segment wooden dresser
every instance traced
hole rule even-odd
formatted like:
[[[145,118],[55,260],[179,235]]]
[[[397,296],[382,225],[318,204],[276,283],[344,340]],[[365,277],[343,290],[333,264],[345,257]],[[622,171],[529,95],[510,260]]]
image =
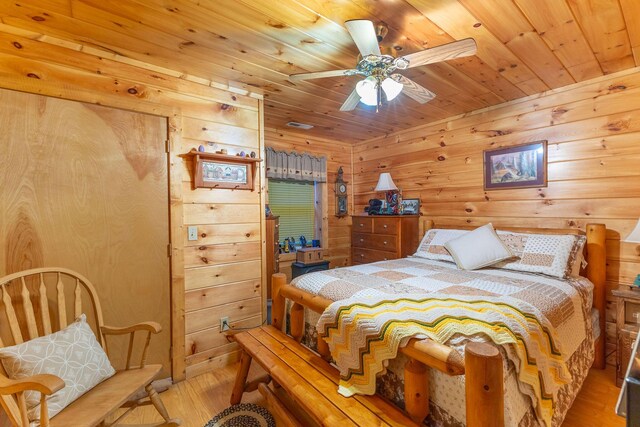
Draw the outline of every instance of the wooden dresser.
[[[402,258],[415,253],[419,242],[419,215],[398,215],[370,216],[358,215],[352,217],[352,264],[361,264],[392,259]]]
[[[267,298],[271,299],[271,284],[272,274],[279,272],[279,217],[277,216],[266,217],[266,236],[267,258]]]

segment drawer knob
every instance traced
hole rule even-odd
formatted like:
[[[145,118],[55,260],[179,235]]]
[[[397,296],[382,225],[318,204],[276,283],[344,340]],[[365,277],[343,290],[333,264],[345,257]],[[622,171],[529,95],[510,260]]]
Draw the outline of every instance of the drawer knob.
[[[365,225],[363,223],[359,223],[359,226],[362,227]]]
[[[385,257],[384,260],[385,261],[389,260]]]
[[[362,238],[361,237],[360,242],[364,242],[364,239]]]
[[[277,224],[276,223],[275,228],[279,228],[279,224]]]
[[[364,256],[364,254],[360,254],[360,257],[363,258]]]
[[[388,226],[389,225],[385,224],[384,223],[383,228],[387,229],[385,228],[388,228]]]
[[[387,241],[384,241],[383,244],[386,245],[387,245]]]

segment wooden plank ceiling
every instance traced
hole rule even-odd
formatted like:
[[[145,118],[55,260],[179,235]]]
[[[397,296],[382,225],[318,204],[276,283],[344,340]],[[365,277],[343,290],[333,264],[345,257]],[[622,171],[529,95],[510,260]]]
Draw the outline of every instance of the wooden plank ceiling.
[[[265,126],[282,129],[289,120],[315,125],[309,134],[347,141],[362,140],[640,65],[640,2],[635,0],[228,0],[13,0],[0,2],[0,22],[9,28],[16,28],[82,44],[89,47],[178,71],[187,75],[211,80],[253,92],[263,93],[265,98]],[[391,47],[400,55],[472,36],[478,43],[478,55],[408,70],[404,74],[437,94],[437,98],[424,106],[404,96],[383,107],[379,113],[359,106],[354,112],[339,112],[340,106],[358,80],[357,76],[314,80],[293,84],[287,80],[288,74],[355,67],[357,50],[343,24],[348,19],[367,19],[388,25],[389,33],[381,45]]]

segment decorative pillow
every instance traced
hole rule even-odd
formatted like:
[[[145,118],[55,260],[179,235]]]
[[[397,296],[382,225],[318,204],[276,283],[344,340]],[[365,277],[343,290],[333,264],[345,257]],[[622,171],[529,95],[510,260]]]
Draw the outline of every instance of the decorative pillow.
[[[86,317],[83,313],[76,321],[63,330],[13,346],[0,349],[0,359],[10,379],[20,379],[39,374],[53,374],[65,381],[65,387],[47,398],[49,418],[51,418],[79,397],[115,373],[106,355],[86,321]],[[40,392],[25,392],[25,396],[29,420],[37,422],[40,418]]]
[[[459,237],[467,233],[469,231],[452,229],[430,229],[425,234],[414,256],[427,259],[455,262],[453,258],[445,246],[448,241]]]
[[[517,260],[504,261],[493,267],[511,270],[543,274],[560,278],[566,278],[570,276],[576,259],[580,253],[585,241],[585,236],[566,235],[530,234],[517,233],[502,231],[498,231],[498,235],[518,258]]]
[[[498,236],[491,223],[489,223],[454,239],[452,239],[445,243],[446,248],[452,256],[459,268],[465,270],[473,270],[488,266],[512,257],[514,256],[510,250],[502,241]]]

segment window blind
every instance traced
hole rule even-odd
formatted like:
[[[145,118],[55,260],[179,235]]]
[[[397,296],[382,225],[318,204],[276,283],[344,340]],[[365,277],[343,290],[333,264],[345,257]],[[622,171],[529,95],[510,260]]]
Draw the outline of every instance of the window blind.
[[[269,179],[269,207],[274,215],[279,215],[279,231],[280,241],[282,241],[287,237],[294,237],[299,244],[300,235],[304,235],[308,241],[314,239],[315,223],[315,184],[312,182],[306,182],[286,181]]]

